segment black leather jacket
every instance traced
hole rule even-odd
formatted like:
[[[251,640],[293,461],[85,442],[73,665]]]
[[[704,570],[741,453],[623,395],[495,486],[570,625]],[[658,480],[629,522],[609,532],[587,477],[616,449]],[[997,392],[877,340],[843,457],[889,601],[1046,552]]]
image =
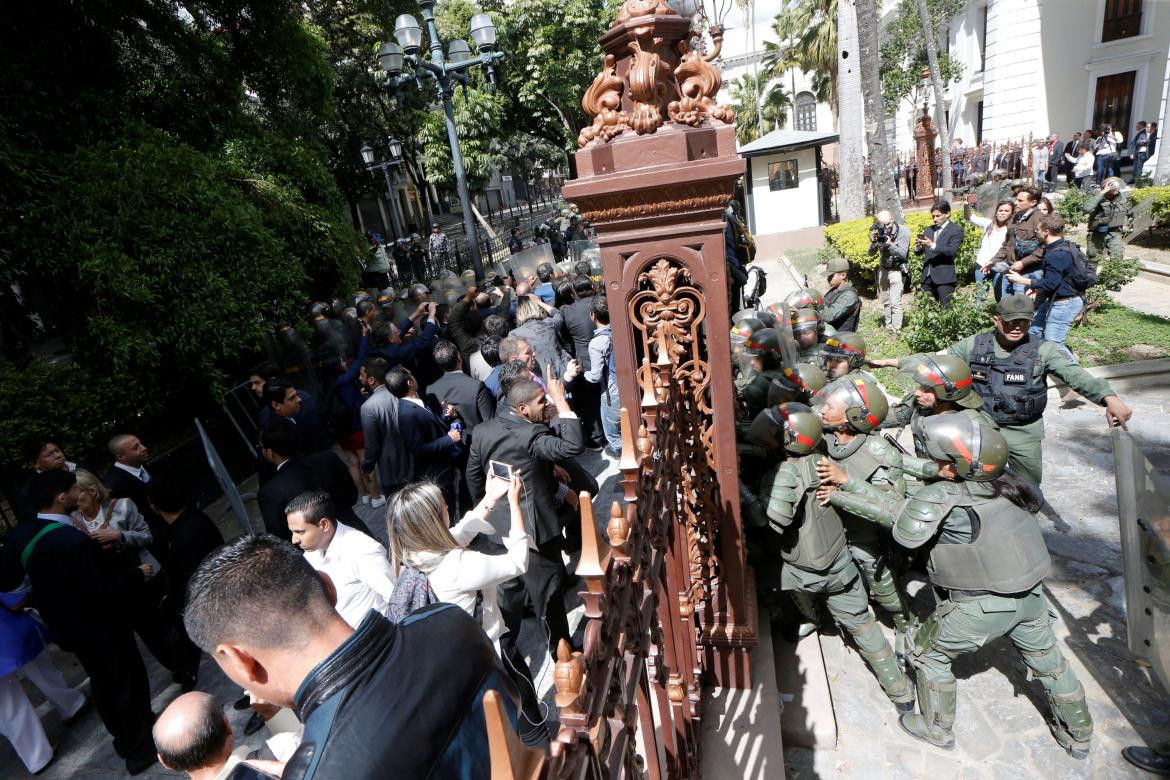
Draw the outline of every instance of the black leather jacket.
[[[415,612],[396,625],[371,610],[351,637],[309,674],[295,694],[295,711],[305,727],[302,743],[284,770],[283,778],[363,780],[392,777],[407,780],[431,777],[490,778],[490,758],[481,700],[488,689],[501,692],[515,728],[518,697],[493,647],[477,621],[452,604],[435,604]]]

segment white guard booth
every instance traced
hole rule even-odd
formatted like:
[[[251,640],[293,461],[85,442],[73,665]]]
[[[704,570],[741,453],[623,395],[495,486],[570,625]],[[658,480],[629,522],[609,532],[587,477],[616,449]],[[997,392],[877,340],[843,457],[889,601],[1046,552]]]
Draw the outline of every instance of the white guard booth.
[[[774,131],[746,145],[739,147],[738,152],[747,162],[744,187],[749,230],[755,235],[764,235],[813,227],[825,224],[825,216],[830,213],[829,202],[831,187],[822,184],[822,146],[838,142],[838,134],[783,129]]]

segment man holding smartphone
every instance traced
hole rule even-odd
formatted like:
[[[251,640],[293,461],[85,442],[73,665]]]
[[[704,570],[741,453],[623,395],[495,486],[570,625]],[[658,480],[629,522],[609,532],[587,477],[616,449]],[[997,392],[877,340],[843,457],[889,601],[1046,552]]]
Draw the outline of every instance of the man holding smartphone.
[[[473,500],[478,501],[484,494],[487,475],[492,463],[507,464],[524,481],[523,512],[532,542],[528,572],[498,587],[498,602],[508,632],[499,640],[503,649],[517,641],[524,612],[525,593],[530,596],[536,616],[544,625],[548,635],[550,653],[554,652],[560,639],[570,639],[563,597],[567,573],[562,556],[564,538],[556,500],[558,481],[554,469],[556,462],[577,456],[585,451],[580,422],[566,400],[563,382],[551,375],[547,380],[547,393],[537,382],[527,379],[516,380],[507,393],[508,409],[496,417],[477,426],[469,454],[466,477]],[[556,430],[545,423],[546,411],[550,402],[557,412]]]
[[[963,239],[963,229],[950,222],[950,204],[941,200],[935,202],[931,211],[934,225],[925,229],[915,242],[916,251],[924,255],[921,282],[922,289],[926,291],[936,299],[942,307],[946,307],[955,289],[957,280],[954,263]]]

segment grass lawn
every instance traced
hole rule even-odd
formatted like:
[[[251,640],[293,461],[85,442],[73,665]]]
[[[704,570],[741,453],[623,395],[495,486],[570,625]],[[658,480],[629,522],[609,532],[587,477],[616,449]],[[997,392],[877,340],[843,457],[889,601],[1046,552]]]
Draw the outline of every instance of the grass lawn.
[[[814,271],[819,263],[817,258],[818,248],[804,248],[800,249],[786,250],[784,253],[797,272],[801,275],[807,276],[811,279],[816,277]],[[823,288],[823,284],[818,287],[814,284],[813,286],[819,289]]]
[[[1115,303],[1092,312],[1088,322],[1070,331],[1067,341],[1069,348],[1077,355],[1081,365],[1087,367],[1158,358],[1170,357],[1170,319],[1143,313]],[[866,342],[868,357],[887,358],[908,354],[910,350],[900,339],[882,326],[881,304],[874,300],[863,298],[860,332]],[[901,397],[914,386],[907,376],[893,369],[870,370],[894,397]]]

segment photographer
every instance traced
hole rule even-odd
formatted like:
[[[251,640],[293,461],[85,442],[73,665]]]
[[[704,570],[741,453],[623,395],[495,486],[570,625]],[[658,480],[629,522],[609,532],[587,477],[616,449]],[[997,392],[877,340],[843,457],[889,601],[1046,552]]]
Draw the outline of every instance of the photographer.
[[[910,235],[906,228],[897,224],[888,210],[883,210],[877,214],[870,232],[869,254],[878,253],[877,286],[885,315],[885,327],[896,332],[901,329],[903,316],[902,297],[907,270]]]

